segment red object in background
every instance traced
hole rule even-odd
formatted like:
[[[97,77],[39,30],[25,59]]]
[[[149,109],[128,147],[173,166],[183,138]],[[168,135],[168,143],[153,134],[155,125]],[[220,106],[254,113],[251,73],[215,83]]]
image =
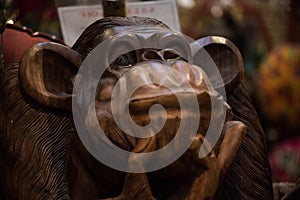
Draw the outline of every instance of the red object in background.
[[[35,44],[41,42],[52,42],[63,43],[63,42],[59,40],[54,36],[49,35],[38,32],[33,32],[32,30],[25,27],[21,27],[16,25],[7,24],[7,25],[3,34],[3,45],[1,40],[0,46],[1,45],[3,49],[3,53],[4,63],[5,64],[12,62],[19,62],[26,49]]]
[[[19,14],[18,18],[21,19],[25,17],[30,14],[36,18],[31,20],[35,20],[40,21],[42,18],[45,12],[49,10],[49,12],[52,14],[48,15],[51,17],[48,19],[55,19],[57,18],[57,14],[55,5],[54,1],[44,1],[42,2],[38,0],[13,0],[12,2],[15,7],[19,10]]]
[[[16,23],[26,26],[35,31],[39,31],[57,36],[57,37],[61,38],[61,34],[59,24],[57,9],[55,5],[55,1],[48,1],[28,0],[12,0],[8,8],[8,9],[12,11],[16,11],[17,14],[16,19]]]
[[[277,144],[271,149],[270,156],[270,163],[274,182],[296,182],[296,181],[300,176],[300,138],[296,138],[292,139],[286,140]]]

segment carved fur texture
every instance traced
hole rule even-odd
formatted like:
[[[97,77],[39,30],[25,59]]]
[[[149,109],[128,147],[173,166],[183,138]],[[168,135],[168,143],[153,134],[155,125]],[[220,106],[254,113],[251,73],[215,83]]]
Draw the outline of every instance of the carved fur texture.
[[[72,129],[72,119],[69,114],[57,112],[43,107],[24,95],[20,90],[19,77],[19,63],[14,63],[5,67],[2,72],[0,86],[1,99],[0,108],[0,124],[1,128],[0,137],[0,150],[1,154],[0,163],[0,188],[4,199],[9,199],[13,200],[24,199],[36,200],[45,199],[69,199],[68,189],[68,185],[66,181],[66,168],[70,134],[75,129]]]

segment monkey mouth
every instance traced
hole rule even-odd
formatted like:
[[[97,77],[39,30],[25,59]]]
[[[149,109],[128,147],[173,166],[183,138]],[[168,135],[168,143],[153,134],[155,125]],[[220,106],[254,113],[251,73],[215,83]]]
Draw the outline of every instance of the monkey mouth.
[[[153,90],[147,90],[147,94],[144,93],[142,97],[137,94],[133,95],[129,102],[129,110],[132,118],[135,123],[142,126],[148,124],[152,120],[161,120],[164,116],[166,119],[166,129],[170,129],[168,122],[177,128],[182,120],[187,120],[183,118],[187,118],[190,120],[196,119],[204,121],[208,121],[210,117],[210,109],[211,105],[210,96],[206,91],[203,91],[198,93],[194,93],[194,91],[179,91],[176,93],[172,93],[165,88],[159,91]],[[156,105],[162,106],[155,109]],[[150,120],[150,112],[152,118]],[[199,112],[201,108],[201,113]],[[142,89],[145,91],[145,88]]]
[[[161,68],[166,67],[164,64],[156,63],[147,63],[150,67],[141,80],[140,78],[126,80],[126,84],[135,86],[137,83],[141,84],[132,94],[129,100],[129,104],[130,112],[135,113],[143,113],[148,111],[152,106],[157,104],[162,106],[168,110],[175,110],[182,109],[183,104],[191,104],[196,102],[194,101],[203,102],[210,101],[211,92],[206,82],[205,75],[197,66],[194,66],[184,61],[177,61],[170,66],[175,72],[164,74],[161,72]],[[161,80],[160,84],[156,82],[157,77]],[[119,94],[123,94],[121,90]],[[191,112],[195,110],[194,108]]]
[[[166,120],[165,127],[161,130],[162,134],[169,134],[174,135],[173,133],[169,133],[173,127],[179,127],[182,121],[188,119],[192,121],[199,120],[201,121],[201,126],[199,125],[199,132],[206,132],[211,116],[211,100],[218,98],[219,94],[207,85],[208,80],[204,72],[189,63],[182,61],[178,61],[168,66],[155,62],[149,62],[145,63],[136,69],[133,69],[132,74],[123,79],[117,87],[115,85],[114,93],[119,95],[114,98],[120,98],[125,100],[112,104],[120,120],[125,119],[125,113],[129,112],[132,120],[139,126],[147,126],[152,122]],[[128,92],[127,88],[138,88],[132,92],[128,99],[126,99],[130,90]],[[164,70],[167,68],[172,68],[170,74],[169,70]],[[157,82],[158,78],[162,82]],[[125,102],[126,105],[120,105]],[[164,72],[168,71],[165,75]]]
[[[149,93],[142,96],[135,96],[130,99],[129,104],[130,111],[134,113],[138,113],[142,112],[143,113],[148,110],[153,106],[158,104],[162,106],[167,109],[173,109],[173,110],[177,109],[181,109],[181,103],[189,103],[191,99],[198,100],[199,97],[200,99],[200,95],[196,95],[195,93],[191,92],[170,93],[165,93],[165,91],[159,90],[161,91],[153,91]],[[155,92],[159,93],[163,92],[164,94],[155,94]]]
[[[154,90],[148,90],[148,93],[141,96],[135,95],[130,99],[129,104],[129,110],[131,115],[133,119],[138,124],[142,116],[144,116],[150,112],[155,116],[160,117],[166,112],[167,114],[167,119],[181,118],[183,110],[184,111],[188,112],[188,116],[194,118],[199,117],[199,103],[200,101],[210,106],[210,95],[206,92],[202,92],[197,94],[192,91],[181,91],[176,93],[172,93],[164,89],[158,91]],[[155,108],[157,105],[161,106]],[[145,88],[142,89],[145,91]]]
[[[172,73],[163,74],[161,69],[167,66],[160,63],[150,62],[133,71],[130,75],[118,81],[119,83],[114,86],[110,107],[114,109],[114,115],[110,112],[106,112],[103,106],[99,106],[98,118],[101,125],[108,136],[117,134],[121,141],[113,141],[116,145],[122,147],[124,143],[128,143],[127,148],[133,150],[137,143],[142,140],[143,145],[135,149],[135,151],[146,152],[154,151],[163,147],[171,141],[175,136],[182,124],[186,124],[185,130],[190,130],[190,127],[194,127],[194,123],[197,123],[196,132],[205,135],[209,126],[211,118],[212,99],[216,100],[223,105],[224,101],[216,91],[208,86],[205,74],[195,66],[183,61],[178,61],[169,66],[174,69]],[[119,128],[115,120],[122,122],[128,131],[134,133],[133,135],[145,134],[145,137],[139,138],[135,138]],[[147,132],[139,133],[142,129],[135,129],[135,126],[131,126],[131,120],[127,124],[128,114],[136,125],[143,127],[147,127]],[[127,88],[138,88],[133,91]],[[104,113],[109,113],[106,115],[111,117],[105,117]],[[158,83],[157,78],[163,81]],[[98,102],[104,105],[105,102]],[[181,123],[186,121],[190,123]],[[177,73],[173,73],[175,69]],[[117,98],[118,100],[113,103]]]

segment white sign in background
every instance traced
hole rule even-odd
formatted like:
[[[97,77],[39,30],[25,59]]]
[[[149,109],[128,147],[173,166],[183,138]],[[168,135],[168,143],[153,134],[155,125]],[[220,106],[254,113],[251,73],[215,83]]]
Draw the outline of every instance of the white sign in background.
[[[95,21],[99,19],[103,18],[103,12],[102,5],[88,5],[86,6],[72,6],[58,7],[59,20],[61,25],[62,33],[64,40],[67,45],[72,46],[85,28]],[[177,8],[176,1],[172,0],[163,0],[161,1],[135,2],[130,2],[126,3],[127,15],[128,17],[133,16],[152,17],[160,20],[165,23],[171,28],[176,31],[180,31],[180,27]]]

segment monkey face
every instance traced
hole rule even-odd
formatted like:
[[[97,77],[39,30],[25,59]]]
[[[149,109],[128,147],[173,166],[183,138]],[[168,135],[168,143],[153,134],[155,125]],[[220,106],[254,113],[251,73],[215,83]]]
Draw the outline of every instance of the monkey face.
[[[167,29],[151,27],[142,28],[132,27],[120,27],[106,30],[103,34],[96,38],[97,44],[108,43],[105,53],[105,70],[99,81],[96,94],[95,105],[97,118],[97,122],[91,122],[90,117],[86,121],[87,126],[94,123],[99,123],[108,138],[116,145],[128,151],[141,152],[150,152],[160,149],[169,144],[176,134],[181,124],[184,124],[184,129],[188,132],[189,128],[197,119],[195,133],[205,136],[211,120],[211,113],[212,101],[218,102],[220,116],[230,117],[230,108],[223,99],[221,95],[216,92],[212,86],[209,79],[200,66],[193,65],[193,61],[192,48],[188,39],[181,34]],[[127,122],[122,124],[127,127],[126,130],[132,135],[128,135],[116,120]],[[146,129],[141,129],[135,130],[136,126],[131,126],[133,123]],[[157,105],[161,105],[164,109],[152,109]],[[114,99],[118,99],[118,103],[114,103]],[[182,123],[183,118],[188,123]],[[182,103],[189,106],[182,107]],[[192,137],[187,139],[192,141]],[[89,109],[94,109],[93,106]]]
[[[184,36],[165,27],[149,26],[128,26],[124,25],[106,29],[102,34],[94,36],[92,42],[77,43],[85,50],[90,53],[82,60],[85,55],[63,46],[55,44],[40,44],[31,48],[22,59],[20,70],[20,78],[24,91],[35,100],[46,106],[67,111],[72,111],[76,129],[83,145],[79,141],[75,147],[77,154],[72,156],[77,157],[82,162],[82,166],[92,174],[98,174],[94,179],[108,180],[111,174],[116,174],[113,170],[106,174],[101,172],[103,165],[90,157],[89,145],[101,149],[100,153],[106,155],[110,160],[118,159],[113,150],[120,149],[130,154],[122,159],[135,164],[142,169],[146,166],[132,155],[143,155],[163,150],[159,157],[163,160],[179,152],[179,159],[174,159],[171,165],[162,167],[157,172],[149,174],[150,182],[157,183],[161,180],[172,180],[176,176],[180,181],[185,176],[189,177],[183,192],[183,196],[192,196],[195,190],[204,198],[215,194],[220,178],[224,175],[233,159],[243,139],[245,127],[241,122],[231,122],[231,111],[224,98],[219,92],[221,86],[229,91],[240,81],[242,72],[240,60],[235,48],[227,39],[216,37],[209,37],[196,42],[200,47],[195,49],[195,44]],[[215,71],[205,70],[202,64],[206,63],[208,59],[198,54],[205,47],[209,50],[218,68],[222,82],[215,77]],[[138,190],[126,194],[128,186],[128,191],[132,191],[129,184],[124,183],[124,195],[138,194]],[[119,190],[124,179],[120,176],[109,187],[118,186]],[[216,136],[209,134],[210,127],[215,125],[220,130]],[[203,158],[198,157],[203,146],[207,153]],[[85,32],[81,38],[88,39],[89,31],[93,31],[93,27]],[[173,188],[168,188],[166,193],[167,197],[174,192]],[[81,128],[76,125],[76,115],[79,115]],[[146,179],[142,178],[136,184],[143,186]],[[65,91],[70,85],[74,87],[73,93]],[[53,71],[51,80],[43,75]],[[91,62],[93,67],[86,70],[85,66]],[[62,76],[55,75],[63,69]],[[87,109],[81,110],[82,105],[87,105]],[[161,190],[153,187],[153,193]],[[103,130],[104,134],[98,131],[97,126]],[[124,181],[136,180],[126,177]],[[80,132],[85,129],[83,138]],[[78,82],[82,87],[78,91]],[[102,74],[96,73],[99,68]],[[151,159],[145,163],[153,163]],[[179,183],[175,188],[181,188]],[[233,68],[228,70],[231,64]],[[170,147],[167,151],[163,149]],[[213,188],[208,190],[204,188]]]

